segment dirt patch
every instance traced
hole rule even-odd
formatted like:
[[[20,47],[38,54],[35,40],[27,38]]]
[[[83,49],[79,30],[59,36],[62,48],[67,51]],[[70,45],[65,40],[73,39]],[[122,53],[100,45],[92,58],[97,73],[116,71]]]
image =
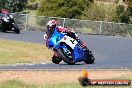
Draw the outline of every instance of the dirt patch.
[[[79,75],[80,77],[81,75],[81,71],[4,71],[0,72],[0,82],[6,81],[7,80],[16,79],[22,81],[23,81],[30,84],[30,83],[32,84],[36,83],[34,84],[41,84],[52,83],[50,84],[55,83],[56,83],[60,82],[58,83],[71,82],[78,82]],[[132,71],[88,71],[88,74],[91,79],[108,79],[116,77],[129,76],[131,76],[132,75]]]

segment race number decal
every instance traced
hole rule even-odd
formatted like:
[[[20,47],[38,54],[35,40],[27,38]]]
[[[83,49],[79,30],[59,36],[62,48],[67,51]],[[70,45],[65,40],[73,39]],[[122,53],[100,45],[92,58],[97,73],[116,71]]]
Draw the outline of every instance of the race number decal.
[[[60,42],[64,42],[68,45],[73,49],[74,49],[74,48],[78,42],[74,39],[70,37],[65,35],[60,41]]]
[[[73,43],[71,44],[74,44],[75,40],[74,38],[74,40],[69,40]]]

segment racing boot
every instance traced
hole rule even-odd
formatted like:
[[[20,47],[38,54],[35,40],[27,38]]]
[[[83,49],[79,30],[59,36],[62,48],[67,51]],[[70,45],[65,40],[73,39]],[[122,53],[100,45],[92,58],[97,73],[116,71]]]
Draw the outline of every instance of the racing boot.
[[[52,58],[52,62],[56,64],[59,64],[62,60],[57,53],[54,53],[53,57]]]

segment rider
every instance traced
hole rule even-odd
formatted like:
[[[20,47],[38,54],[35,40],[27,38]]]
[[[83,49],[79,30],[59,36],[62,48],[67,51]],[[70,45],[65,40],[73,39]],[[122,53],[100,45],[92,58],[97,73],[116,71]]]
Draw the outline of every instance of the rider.
[[[0,12],[0,19],[4,20],[3,19],[3,17],[8,16],[9,16],[9,14],[8,10],[4,9],[1,9]]]
[[[47,45],[48,41],[47,43],[48,39],[51,35],[49,34],[52,34],[52,30],[56,29],[58,32],[63,33],[67,33],[67,35],[77,40],[81,47],[81,48],[85,48],[86,47],[83,43],[77,36],[74,31],[70,31],[69,29],[59,26],[57,26],[57,21],[53,19],[52,19],[48,21],[47,26],[47,30],[45,36],[44,34],[44,38],[46,41],[46,46],[49,47],[47,46],[48,44]],[[53,57],[56,56],[58,56],[55,52]]]
[[[0,13],[1,16],[5,14],[9,14],[9,13],[6,9],[2,9],[1,8]]]

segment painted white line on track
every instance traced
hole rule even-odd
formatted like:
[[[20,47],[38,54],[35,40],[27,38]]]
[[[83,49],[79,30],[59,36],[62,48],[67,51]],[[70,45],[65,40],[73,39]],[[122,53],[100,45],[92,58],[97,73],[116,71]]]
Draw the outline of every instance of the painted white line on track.
[[[19,66],[15,64],[13,65],[11,66]],[[9,66],[8,64],[7,66]]]
[[[25,64],[27,65],[31,65],[29,66],[34,65],[36,64],[34,64]]]
[[[18,66],[27,65],[31,65],[29,66],[33,65],[42,64],[44,65],[45,64],[49,64],[47,63],[40,63],[34,62],[36,63],[22,63],[10,64],[0,64],[0,66]]]
[[[79,69],[0,69],[0,71],[82,71]],[[84,70],[93,71],[132,71],[132,69],[86,69]]]
[[[47,64],[45,63],[40,63],[43,64]]]

